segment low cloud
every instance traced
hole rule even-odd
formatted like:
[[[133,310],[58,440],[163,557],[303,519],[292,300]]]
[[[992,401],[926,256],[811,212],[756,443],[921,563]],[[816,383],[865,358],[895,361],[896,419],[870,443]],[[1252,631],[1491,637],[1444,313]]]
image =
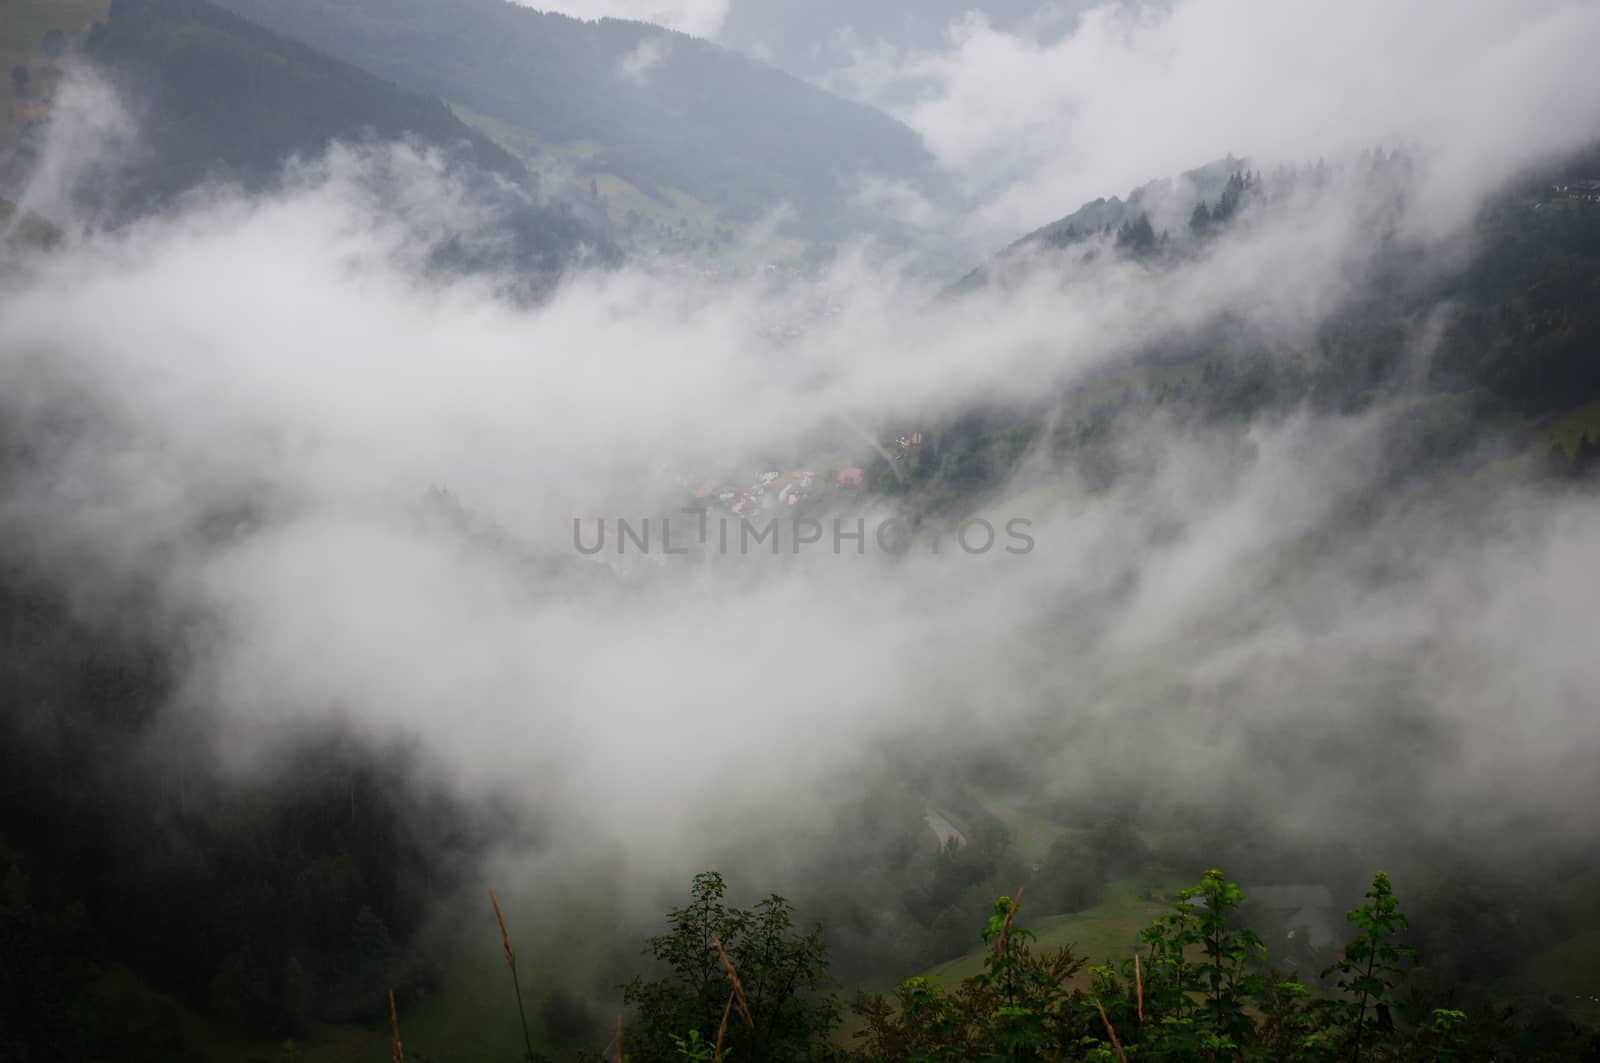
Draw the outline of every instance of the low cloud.
[[[85,203],[110,203],[118,180],[127,167],[139,164],[136,119],[111,84],[80,67],[70,66],[56,91],[49,121],[45,124],[37,151],[19,195],[21,207],[72,226],[76,234],[104,223],[103,212],[84,210]]]
[[[648,83],[651,72],[663,62],[670,53],[670,45],[667,41],[656,39],[644,40],[620,62],[619,69],[624,77],[642,85]]]
[[[945,48],[905,50],[863,41],[858,68],[837,75],[857,92],[882,101],[920,132],[942,162],[988,201],[980,222],[991,239],[1037,227],[1082,203],[1233,153],[1262,165],[1299,164],[1383,145],[1412,145],[1439,158],[1428,197],[1434,205],[1418,222],[1448,228],[1517,164],[1573,146],[1600,124],[1600,95],[1578,75],[1600,41],[1600,13],[1592,4],[1559,0],[1461,5],[1442,1],[1396,6],[1376,1],[1295,0],[1266,7],[1243,0],[1175,0],[1169,4],[1111,3],[1084,11],[1064,36],[1056,25],[999,29],[977,13],[951,24]]]
[[[986,520],[1027,519],[1036,547],[1024,555],[824,552],[728,564],[585,558],[571,545],[573,518],[675,515],[696,482],[745,482],[764,471],[828,473],[870,459],[896,417],[930,431],[971,410],[1050,410],[1143,353],[1225,317],[1273,350],[1295,351],[1349,301],[1379,250],[1368,187],[1355,178],[1297,194],[1161,268],[1117,254],[1106,238],[965,298],[943,298],[858,249],[803,282],[757,275],[716,284],[639,266],[574,274],[538,306],[505,298],[502,284],[430,275],[424,251],[475,209],[445,172],[399,148],[337,149],[257,198],[218,189],[171,213],[19,265],[0,281],[0,410],[39,442],[0,507],[16,557],[68,587],[142,586],[201,624],[187,651],[178,700],[205,717],[216,754],[242,770],[271,771],[286,735],[332,719],[375,741],[411,740],[462,794],[519,801],[582,835],[625,843],[638,860],[696,858],[737,793],[745,830],[760,831],[765,806],[825,809],[836,780],[872,774],[886,750],[962,751],[1005,734],[1029,741],[1042,787],[1067,795],[1123,785],[1175,803],[1270,803],[1283,830],[1344,828],[1377,801],[1406,809],[1382,829],[1430,831],[1462,819],[1481,830],[1532,813],[1552,832],[1587,833],[1600,731],[1587,702],[1600,677],[1589,643],[1600,606],[1579,587],[1600,531],[1600,500],[1492,475],[1396,485],[1389,440],[1407,409],[1382,403],[1355,416],[1293,411],[1219,424],[1108,413],[1097,448],[1036,440],[982,503]],[[1454,187],[1477,134],[1433,153],[1421,187]],[[1425,197],[1405,229],[1432,255],[1451,238]],[[406,172],[407,212],[374,200],[369,170]],[[1166,34],[1166,21],[1120,23],[1108,12],[1088,33]],[[1505,173],[1555,143],[1532,132],[1494,166]],[[851,518],[894,511],[842,491],[833,504]]]

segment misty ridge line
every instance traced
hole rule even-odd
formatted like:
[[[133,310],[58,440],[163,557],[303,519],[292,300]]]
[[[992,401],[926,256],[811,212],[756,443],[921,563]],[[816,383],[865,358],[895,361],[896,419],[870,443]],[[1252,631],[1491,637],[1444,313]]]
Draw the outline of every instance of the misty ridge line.
[[[900,557],[918,545],[931,556],[984,556],[996,549],[999,539],[995,524],[983,517],[969,517],[955,524],[953,530],[901,517],[887,517],[874,522],[869,536],[867,518],[770,517],[762,525],[743,515],[731,524],[737,533],[730,538],[728,517],[718,516],[713,537],[708,507],[690,507],[680,511],[691,518],[691,530],[674,539],[672,517],[612,518],[573,518],[573,547],[579,555],[594,556],[606,550],[608,531],[618,557],[628,554],[630,546],[637,555],[689,556],[693,545],[714,547],[709,554],[750,556],[766,545],[768,555],[797,557],[814,545],[840,556],[849,553],[864,557],[870,541],[877,553]],[[1031,518],[1012,517],[1003,521],[1007,554],[1020,557],[1032,553],[1037,542],[1027,531],[1035,525]],[[652,547],[652,525],[660,531]],[[585,523],[592,526],[586,540]]]

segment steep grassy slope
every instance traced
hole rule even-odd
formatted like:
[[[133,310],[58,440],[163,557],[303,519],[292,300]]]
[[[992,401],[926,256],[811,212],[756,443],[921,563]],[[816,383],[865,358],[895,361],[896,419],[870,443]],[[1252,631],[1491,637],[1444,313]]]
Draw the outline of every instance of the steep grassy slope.
[[[595,249],[603,260],[614,253],[606,236],[568,209],[540,204],[532,194],[532,183],[522,164],[490,139],[463,123],[439,100],[409,92],[299,43],[290,41],[202,0],[116,0],[107,19],[89,34],[85,51],[123,89],[139,123],[139,148],[111,193],[113,210],[125,216],[158,206],[207,179],[224,179],[254,190],[273,184],[288,158],[316,156],[334,141],[357,143],[407,140],[445,155],[455,176],[499,204],[510,250],[500,264],[540,274],[559,270],[581,249]]]
[[[1093,963],[1118,962],[1131,956],[1138,944],[1138,932],[1170,909],[1171,898],[1180,884],[1162,875],[1146,873],[1110,884],[1105,901],[1085,911],[1062,915],[1021,919],[1019,924],[1037,933],[1036,947],[1043,951],[1071,945],[1075,953]],[[971,951],[920,973],[953,988],[963,979],[981,971],[988,951],[979,941]],[[1085,986],[1087,975],[1079,976]]]
[[[440,101],[412,94],[300,44],[276,36],[202,0],[118,0],[109,19],[89,36],[88,54],[122,76],[147,107],[146,134],[150,141],[141,181],[155,195],[181,190],[209,173],[255,184],[270,176],[285,158],[298,153],[313,154],[333,140],[390,139],[412,136],[428,144],[458,151],[479,168],[512,177],[521,169],[507,153],[457,120]]]
[[[612,174],[653,197],[680,190],[732,221],[749,221],[786,202],[798,212],[793,227],[812,236],[839,238],[862,226],[882,231],[892,226],[852,205],[860,175],[878,174],[936,194],[940,187],[929,156],[913,132],[876,110],[838,98],[795,78],[701,40],[641,23],[610,20],[588,23],[495,0],[225,0],[225,6],[280,32],[298,37],[416,91],[434,94],[517,129],[542,145],[591,144],[578,166],[581,174]]]

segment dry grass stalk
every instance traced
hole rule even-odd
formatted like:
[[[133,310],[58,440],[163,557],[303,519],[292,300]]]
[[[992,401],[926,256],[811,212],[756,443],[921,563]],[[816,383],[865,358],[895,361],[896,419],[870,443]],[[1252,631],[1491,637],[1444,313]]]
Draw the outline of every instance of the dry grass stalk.
[[[1138,1014],[1138,1021],[1142,1027],[1144,1020],[1142,974],[1139,955],[1136,951],[1135,958],[1136,991]]]
[[[490,887],[488,892],[494,912],[501,934],[504,954],[508,964],[514,971],[515,965],[514,951],[510,942],[506,924],[494,890]]]
[[[512,979],[528,1060],[532,1062],[536,1057],[533,1049],[523,1001],[513,948],[510,941],[506,924],[494,890],[490,886],[488,893],[501,934],[504,954]]]
[[[735,997],[735,993],[730,991],[719,1026],[714,1048],[713,1063],[720,1063],[722,1056],[722,1051],[727,1028]]]
[[[732,994],[730,998],[736,1005],[739,1013],[749,1027],[753,1029],[755,1024],[747,1003],[746,997],[740,980],[733,964],[719,939],[712,939],[732,985]]]
[[[615,1063],[622,1063],[623,1058],[622,1049],[622,1036],[623,1018],[620,1012],[617,1018],[615,1042]]]
[[[1126,1056],[1102,1003],[1097,999],[1096,1006],[1114,1050],[1120,1063],[1126,1063]]]
[[[1020,908],[1023,889],[1020,885],[1016,892],[1015,897],[1008,910],[999,935],[996,940],[995,953],[998,958],[1004,958],[1007,952],[1010,927],[1015,915]]]
[[[397,1010],[394,994],[392,990],[388,994],[390,1011],[392,1059],[394,1063],[404,1063],[403,1047],[399,1030]]]

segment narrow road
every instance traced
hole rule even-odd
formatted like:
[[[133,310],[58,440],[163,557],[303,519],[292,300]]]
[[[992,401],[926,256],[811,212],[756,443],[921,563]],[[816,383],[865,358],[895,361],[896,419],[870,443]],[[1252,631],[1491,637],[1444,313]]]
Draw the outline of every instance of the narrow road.
[[[948,846],[952,838],[958,847],[965,847],[967,843],[967,838],[951,821],[938,811],[930,808],[925,815],[925,820],[929,827],[935,834],[942,849]]]

